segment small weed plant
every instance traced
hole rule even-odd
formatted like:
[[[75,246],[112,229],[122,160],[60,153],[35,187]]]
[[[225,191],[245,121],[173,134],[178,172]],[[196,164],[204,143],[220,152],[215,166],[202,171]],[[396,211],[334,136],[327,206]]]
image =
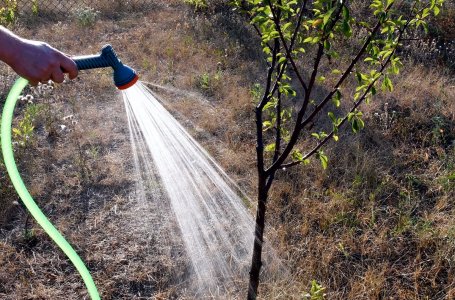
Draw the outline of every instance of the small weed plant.
[[[321,285],[315,280],[312,280],[311,285],[310,291],[303,296],[304,299],[315,300],[324,300],[325,298],[325,292],[324,294],[325,288]]]
[[[199,76],[198,84],[199,86],[202,90],[209,90],[210,88],[210,75],[207,73],[205,73]]]
[[[85,27],[93,27],[96,22],[97,18],[99,14],[99,11],[97,11],[93,8],[89,7],[81,7],[83,8],[78,8],[75,12],[75,17],[80,26]]]
[[[24,117],[19,122],[17,126],[12,129],[13,137],[15,142],[22,148],[26,148],[32,144],[35,139],[34,130],[35,126],[34,125],[35,120],[37,116],[42,109],[42,105],[30,103],[32,104],[28,104],[25,110]]]
[[[17,17],[17,1],[15,0],[1,0],[0,3],[0,25],[9,25],[15,22],[15,21]]]
[[[197,77],[197,80],[196,84],[199,89],[203,91],[206,95],[211,96],[215,95],[215,91],[219,85],[221,80],[222,75],[221,71],[217,71],[213,76],[209,73],[204,73]]]

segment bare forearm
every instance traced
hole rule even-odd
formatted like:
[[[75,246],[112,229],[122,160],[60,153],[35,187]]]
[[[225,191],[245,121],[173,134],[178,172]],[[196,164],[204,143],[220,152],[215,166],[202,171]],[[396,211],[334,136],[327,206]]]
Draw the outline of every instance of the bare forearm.
[[[68,73],[71,79],[76,77],[78,72],[77,67],[73,60],[63,53],[47,44],[42,42],[24,39],[19,37],[3,27],[0,26],[0,60],[6,63],[19,75],[29,80],[31,84],[35,85],[39,82],[45,82],[52,80],[59,83],[63,82],[64,78],[63,73]]]
[[[18,54],[17,48],[20,47],[21,38],[17,36],[2,26],[0,26],[0,60],[10,65],[14,63],[15,59],[17,59],[17,52]]]

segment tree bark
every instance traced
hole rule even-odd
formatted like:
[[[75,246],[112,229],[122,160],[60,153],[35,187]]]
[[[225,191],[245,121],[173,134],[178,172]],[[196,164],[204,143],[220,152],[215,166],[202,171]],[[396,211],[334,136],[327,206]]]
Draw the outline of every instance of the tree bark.
[[[259,174],[258,191],[258,205],[256,217],[255,232],[254,237],[255,235],[254,243],[252,260],[250,274],[248,293],[247,300],[256,300],[259,283],[259,277],[262,264],[263,233],[264,233],[265,218],[267,197],[266,178],[265,174]]]

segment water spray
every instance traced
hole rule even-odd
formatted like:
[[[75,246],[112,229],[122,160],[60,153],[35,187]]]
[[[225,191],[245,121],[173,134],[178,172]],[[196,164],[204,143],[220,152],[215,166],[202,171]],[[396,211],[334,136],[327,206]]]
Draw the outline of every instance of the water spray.
[[[28,82],[25,78],[19,78],[15,83],[10,91],[4,106],[1,125],[1,143],[4,162],[8,173],[13,184],[17,192],[27,208],[38,223],[52,239],[62,250],[74,265],[81,276],[88,290],[90,296],[92,300],[96,300],[100,299],[98,291],[89,271],[81,259],[72,247],[46,217],[35,202],[26,187],[21,177],[14,159],[14,153],[12,145],[11,133],[14,110],[17,101],[24,88],[27,86]],[[134,70],[121,62],[118,58],[111,45],[106,45],[102,49],[100,54],[96,55],[76,57],[73,58],[79,70],[84,70],[98,68],[112,67],[114,83],[117,88],[123,90],[132,86],[138,81],[138,76]]]

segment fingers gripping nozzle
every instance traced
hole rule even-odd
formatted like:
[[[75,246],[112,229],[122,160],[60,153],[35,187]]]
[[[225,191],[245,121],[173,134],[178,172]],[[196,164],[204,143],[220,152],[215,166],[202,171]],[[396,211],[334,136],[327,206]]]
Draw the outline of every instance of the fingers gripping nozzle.
[[[106,45],[101,49],[101,53],[97,55],[81,56],[73,58],[79,70],[84,70],[98,68],[112,67],[114,71],[113,74],[114,83],[118,89],[126,89],[130,87],[136,83],[138,79],[138,76],[134,70],[128,66],[123,64],[118,58],[116,54],[111,45]]]

